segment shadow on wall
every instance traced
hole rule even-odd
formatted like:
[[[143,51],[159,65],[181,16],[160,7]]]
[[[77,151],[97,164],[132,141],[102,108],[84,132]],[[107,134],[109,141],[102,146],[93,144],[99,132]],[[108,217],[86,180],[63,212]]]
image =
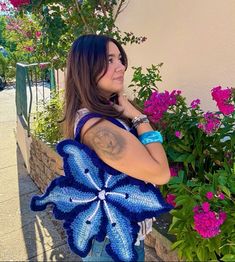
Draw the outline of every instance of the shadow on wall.
[[[24,241],[26,253],[27,257],[23,258],[32,261],[81,261],[80,257],[71,252],[66,242],[66,237],[64,229],[62,227],[62,221],[57,221],[52,218],[52,209],[48,207],[46,211],[38,212],[34,212],[30,210],[30,202],[33,195],[41,194],[41,193],[27,173],[21,153],[18,147],[17,149],[17,157],[18,179],[19,193],[20,209],[22,230]]]

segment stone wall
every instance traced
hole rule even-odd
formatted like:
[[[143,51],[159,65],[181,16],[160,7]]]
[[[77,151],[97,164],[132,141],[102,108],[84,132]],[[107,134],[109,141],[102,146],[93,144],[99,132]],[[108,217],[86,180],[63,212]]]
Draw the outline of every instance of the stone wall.
[[[49,183],[56,177],[57,177],[64,174],[63,171],[63,163],[61,158],[54,150],[49,147],[44,143],[33,136],[32,135],[32,140],[30,148],[30,157],[29,161],[30,169],[30,175],[36,184],[42,192],[44,192]]]
[[[177,251],[171,249],[171,246],[172,242],[163,235],[153,228],[152,232],[147,235],[145,239],[145,245],[155,249],[156,253],[157,256],[163,261],[180,261],[180,260],[177,255]]]

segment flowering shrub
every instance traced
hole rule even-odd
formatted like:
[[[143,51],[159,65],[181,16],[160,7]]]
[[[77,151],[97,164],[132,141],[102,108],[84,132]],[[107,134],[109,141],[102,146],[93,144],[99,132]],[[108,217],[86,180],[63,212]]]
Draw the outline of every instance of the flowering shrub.
[[[234,110],[235,98],[235,90],[232,88],[223,88],[219,86],[211,90],[212,99],[215,100],[219,110],[216,112],[204,112],[200,107],[200,99],[193,100],[188,106],[180,90],[169,91],[162,92],[154,91],[144,104],[144,111],[155,124],[156,128],[161,131],[164,138],[164,146],[170,163],[171,179],[167,185],[163,187],[162,191],[166,196],[166,201],[175,207],[171,212],[173,218],[169,231],[176,236],[177,240],[172,247],[177,249],[180,257],[189,261],[206,261],[210,260],[235,261],[235,207],[234,203],[235,191],[235,165],[234,161],[235,137],[235,114]]]
[[[132,32],[121,32],[116,23],[117,18],[128,2],[127,0],[116,1],[98,0],[87,1],[77,0],[73,1],[63,0],[52,0],[48,1],[34,0],[33,1],[27,0],[11,0],[14,5],[21,7],[19,9],[23,12],[29,12],[35,16],[40,22],[43,34],[43,45],[45,54],[48,58],[46,60],[51,62],[54,68],[63,70],[66,65],[66,58],[71,46],[75,39],[81,35],[91,33],[110,35],[124,45],[129,43],[132,44],[140,44],[146,41],[147,38],[143,36],[137,36]]]
[[[44,58],[42,54],[42,44],[40,40],[42,34],[40,28],[39,24],[35,17],[23,14],[17,17],[10,16],[6,18],[6,23],[7,21],[6,27],[8,38],[13,42],[15,42],[16,50],[17,53],[21,53],[23,57],[23,61],[30,60],[26,62],[38,62]]]

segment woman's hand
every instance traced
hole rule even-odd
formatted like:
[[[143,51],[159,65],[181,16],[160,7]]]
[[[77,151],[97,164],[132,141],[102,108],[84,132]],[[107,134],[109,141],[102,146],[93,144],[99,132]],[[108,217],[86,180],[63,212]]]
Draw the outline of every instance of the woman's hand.
[[[132,119],[137,116],[141,115],[141,112],[134,107],[128,100],[127,96],[125,95],[123,91],[119,93],[118,94],[118,105],[116,104],[112,105],[120,112],[124,111],[123,112],[123,116],[127,117],[128,118]]]

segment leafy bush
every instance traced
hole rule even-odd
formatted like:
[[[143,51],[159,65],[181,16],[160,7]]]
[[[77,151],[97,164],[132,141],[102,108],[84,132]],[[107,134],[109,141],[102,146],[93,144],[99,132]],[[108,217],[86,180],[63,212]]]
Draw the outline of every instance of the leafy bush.
[[[131,83],[128,87],[131,88],[135,87],[134,88],[133,90],[135,98],[135,102],[140,106],[143,107],[145,102],[151,94],[152,92],[157,90],[157,82],[163,81],[160,75],[160,67],[164,64],[162,63],[161,63],[157,65],[151,65],[151,67],[145,69],[148,72],[144,73],[142,71],[142,67],[131,67],[134,71]]]
[[[16,71],[16,67],[14,66],[13,68],[12,63],[12,62],[9,57],[4,57],[0,52],[0,76],[1,76],[7,81],[9,81],[13,79],[14,78],[15,78]]]
[[[61,98],[63,94],[60,92],[55,92],[57,93],[53,93],[49,101],[43,106],[41,111],[37,112],[34,118],[33,127],[33,134],[41,140],[48,144],[49,146],[54,147],[58,141],[62,139],[62,131],[61,124],[58,122],[62,119],[63,109],[63,99]]]
[[[200,100],[196,99],[188,106],[184,98],[179,90],[160,92],[154,91],[144,104],[144,111],[150,118],[155,123],[156,129],[160,130],[164,138],[164,146],[169,160],[172,177],[168,185],[164,186],[162,190],[166,197],[167,202],[176,208],[171,213],[174,218],[170,227],[170,232],[176,236],[177,240],[172,246],[177,249],[180,257],[190,261],[204,261],[220,259],[224,261],[234,261],[235,257],[235,207],[234,203],[235,191],[235,166],[234,162],[235,136],[235,114],[234,110],[235,96],[235,90],[231,88],[223,89],[219,86],[212,89],[212,98],[216,101],[219,111],[215,112],[204,112],[200,107]]]

